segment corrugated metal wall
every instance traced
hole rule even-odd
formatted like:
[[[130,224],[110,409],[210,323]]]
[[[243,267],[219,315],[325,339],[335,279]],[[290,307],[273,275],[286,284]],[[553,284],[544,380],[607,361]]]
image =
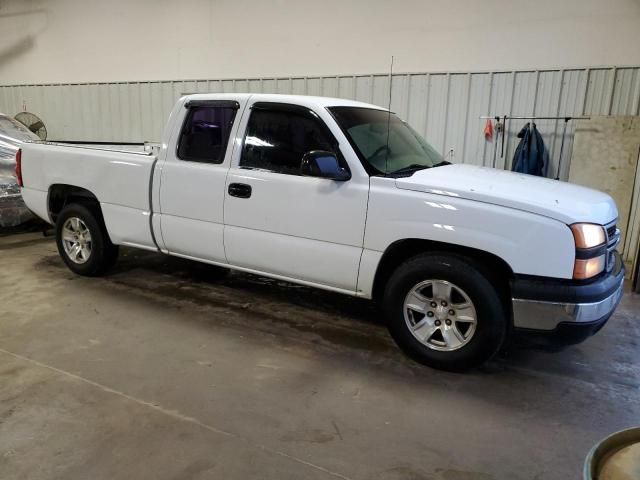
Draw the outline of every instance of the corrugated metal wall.
[[[453,148],[454,161],[474,164],[493,165],[494,144],[484,140],[482,115],[530,115],[553,116],[578,115],[640,115],[640,66],[499,72],[435,73],[394,74],[392,85],[392,109],[426,137],[437,149],[446,154]],[[350,76],[211,80],[45,85],[0,86],[0,111],[13,115],[24,109],[39,115],[45,122],[51,139],[116,142],[159,141],[164,123],[175,100],[183,93],[206,92],[253,92],[319,95],[355,99],[384,106],[388,104],[389,76],[381,74]],[[541,120],[537,124],[549,149],[553,163],[550,167],[549,176],[556,175],[563,121]],[[505,156],[501,159],[498,151],[496,166],[500,168],[508,165],[519,140],[515,136],[525,121],[509,121]],[[560,178],[566,179],[572,147],[573,129],[570,122]]]

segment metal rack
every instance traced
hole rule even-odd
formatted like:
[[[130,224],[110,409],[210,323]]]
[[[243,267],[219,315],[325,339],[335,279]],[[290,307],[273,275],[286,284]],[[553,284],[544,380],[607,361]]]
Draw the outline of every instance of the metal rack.
[[[504,158],[504,146],[505,132],[508,131],[508,120],[563,120],[564,122],[558,165],[557,172],[555,179],[559,180],[564,150],[565,140],[568,122],[572,120],[590,120],[591,116],[521,116],[499,115],[490,116],[488,115],[484,115],[479,117],[482,119],[494,119],[498,122],[503,122],[501,141],[501,158]],[[494,148],[493,165],[495,169],[496,159],[496,154],[497,148]]]

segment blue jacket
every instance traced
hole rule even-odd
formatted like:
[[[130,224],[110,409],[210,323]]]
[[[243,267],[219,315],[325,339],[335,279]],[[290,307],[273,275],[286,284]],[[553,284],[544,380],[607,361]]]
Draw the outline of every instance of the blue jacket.
[[[535,123],[531,126],[528,122],[517,135],[521,140],[515,152],[512,164],[512,171],[546,177],[549,163],[549,157],[547,149],[540,134],[537,129]]]

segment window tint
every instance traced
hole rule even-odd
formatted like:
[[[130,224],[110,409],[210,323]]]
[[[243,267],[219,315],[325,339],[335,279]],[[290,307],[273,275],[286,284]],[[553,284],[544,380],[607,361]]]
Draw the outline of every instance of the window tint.
[[[228,141],[237,108],[216,106],[195,106],[190,108],[181,133],[178,150],[178,157],[183,160],[218,164],[223,162]]]
[[[302,157],[306,153],[312,150],[324,150],[333,152],[337,151],[336,143],[326,126],[311,112],[303,108],[259,108],[253,107],[248,124],[240,165],[242,167],[269,170],[280,173],[299,175]]]

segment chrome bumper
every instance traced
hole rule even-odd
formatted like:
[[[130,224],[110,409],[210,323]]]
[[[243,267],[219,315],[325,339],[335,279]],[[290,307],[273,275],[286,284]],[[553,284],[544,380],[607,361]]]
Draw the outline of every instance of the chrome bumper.
[[[570,303],[552,302],[513,298],[513,322],[515,328],[542,331],[553,331],[561,324],[585,325],[607,320],[622,299],[624,282],[622,280],[619,286],[612,294],[600,301],[591,303]]]

